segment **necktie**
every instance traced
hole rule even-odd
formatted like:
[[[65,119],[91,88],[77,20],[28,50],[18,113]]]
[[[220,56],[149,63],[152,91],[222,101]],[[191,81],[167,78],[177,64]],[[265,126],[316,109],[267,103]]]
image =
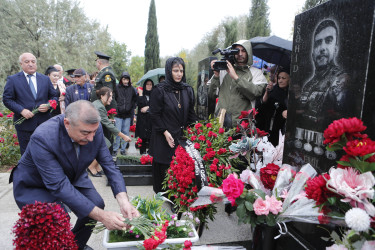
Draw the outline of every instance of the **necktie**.
[[[73,143],[76,153],[78,159],[79,159],[80,151],[80,145],[78,143],[74,142]]]
[[[36,92],[31,76],[32,78],[32,75],[28,75],[29,81],[29,85],[32,93],[34,97],[35,100],[36,98]]]

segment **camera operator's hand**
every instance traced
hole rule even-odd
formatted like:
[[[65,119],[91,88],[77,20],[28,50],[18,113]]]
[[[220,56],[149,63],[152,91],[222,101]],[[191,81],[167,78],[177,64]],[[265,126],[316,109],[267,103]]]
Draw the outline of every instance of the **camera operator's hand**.
[[[227,60],[227,68],[228,66],[227,72],[230,76],[232,79],[237,80],[239,78],[233,67],[231,63]]]
[[[266,91],[268,91],[268,92],[272,90],[274,86],[274,83],[270,81],[269,81],[266,87]]]
[[[218,60],[212,60],[211,63],[211,69],[213,70],[215,77],[219,77],[220,72],[213,69],[215,68],[213,67],[214,63]]]

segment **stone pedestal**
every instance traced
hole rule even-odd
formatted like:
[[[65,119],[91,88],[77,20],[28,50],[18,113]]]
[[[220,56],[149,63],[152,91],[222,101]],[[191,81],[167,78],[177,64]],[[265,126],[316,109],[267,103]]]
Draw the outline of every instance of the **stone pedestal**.
[[[139,186],[152,185],[152,165],[142,165],[139,161],[139,163],[132,161],[120,159],[117,159],[117,165],[123,175],[125,182],[127,186]]]
[[[283,162],[295,166],[301,166],[308,162],[320,172],[325,172],[339,160],[341,156],[325,150],[323,133],[330,123],[340,118],[357,117],[363,120],[368,128],[366,132],[370,137],[375,138],[375,113],[373,109],[375,100],[374,11],[375,2],[371,0],[360,0],[356,1],[344,0],[336,0],[327,2],[296,16],[295,21],[292,57],[291,62],[291,82],[289,90],[288,114]]]

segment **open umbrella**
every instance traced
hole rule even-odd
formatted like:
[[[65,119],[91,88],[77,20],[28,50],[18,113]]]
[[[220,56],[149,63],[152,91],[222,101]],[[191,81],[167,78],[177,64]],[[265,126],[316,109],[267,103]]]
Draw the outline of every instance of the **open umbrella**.
[[[138,86],[143,86],[144,81],[147,79],[151,79],[154,83],[154,85],[158,84],[159,83],[159,79],[161,76],[165,76],[165,68],[155,68],[157,69],[150,70],[143,76],[142,77],[137,83]]]
[[[249,40],[252,45],[253,55],[266,61],[266,62],[275,64],[284,67],[289,68],[291,61],[292,41],[286,40],[276,36],[270,36],[266,37],[255,37]]]

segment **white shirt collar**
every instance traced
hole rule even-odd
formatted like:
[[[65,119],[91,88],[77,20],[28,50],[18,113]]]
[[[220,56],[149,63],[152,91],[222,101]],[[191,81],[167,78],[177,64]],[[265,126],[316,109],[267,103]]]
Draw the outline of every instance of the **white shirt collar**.
[[[27,74],[27,73],[23,71],[24,74],[26,78],[27,78],[29,74]],[[35,77],[36,77],[36,72],[34,74],[30,74]]]

